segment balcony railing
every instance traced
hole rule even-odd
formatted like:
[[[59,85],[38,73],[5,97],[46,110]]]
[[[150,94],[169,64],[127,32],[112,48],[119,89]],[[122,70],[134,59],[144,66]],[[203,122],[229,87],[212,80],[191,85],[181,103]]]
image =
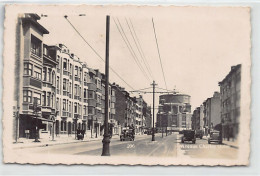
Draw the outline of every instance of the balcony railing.
[[[69,72],[65,70],[63,70],[63,75],[69,76]]]
[[[68,117],[68,112],[64,111],[62,111],[62,116],[64,117]]]

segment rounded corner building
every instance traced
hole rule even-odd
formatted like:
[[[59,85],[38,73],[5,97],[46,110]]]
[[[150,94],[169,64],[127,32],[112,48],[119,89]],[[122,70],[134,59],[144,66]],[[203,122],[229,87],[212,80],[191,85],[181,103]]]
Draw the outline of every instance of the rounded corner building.
[[[156,124],[157,130],[172,132],[176,131],[180,131],[186,129],[191,129],[191,119],[192,113],[191,115],[190,95],[185,94],[171,93],[173,94],[168,94],[160,95],[159,98],[159,109],[157,115],[157,122]]]

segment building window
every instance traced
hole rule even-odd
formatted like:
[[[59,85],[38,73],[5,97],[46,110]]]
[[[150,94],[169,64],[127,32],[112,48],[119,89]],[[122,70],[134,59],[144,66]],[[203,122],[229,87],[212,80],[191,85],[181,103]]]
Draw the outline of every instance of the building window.
[[[75,66],[75,76],[78,76],[78,66]]]
[[[87,110],[86,112],[87,109],[85,105],[83,108],[83,115],[87,115]]]
[[[43,81],[46,81],[46,67],[44,67],[43,70]]]
[[[32,103],[32,91],[28,91],[26,90],[24,91],[23,92],[23,101],[26,102]]]
[[[76,83],[74,86],[74,94],[76,97],[78,93],[76,92],[78,92]]]
[[[40,68],[36,66],[34,68],[34,77],[37,79],[41,80],[41,68]]]
[[[74,112],[76,115],[77,111],[77,103],[74,103]]]
[[[80,116],[81,114],[81,106],[82,105],[78,104],[78,112]]]
[[[66,70],[67,70],[67,59],[64,59],[63,65],[63,69]]]
[[[65,111],[66,109],[66,101],[67,100],[63,99],[63,109],[61,110]]]
[[[47,94],[47,106],[50,106],[50,100],[51,96],[50,98],[51,94],[49,91]]]
[[[71,101],[69,101],[69,110],[67,111],[71,112]]]
[[[35,37],[36,36],[31,35],[31,52],[36,55],[40,57],[41,57],[41,41]]]
[[[57,98],[56,105],[56,109],[59,110],[59,98]]]
[[[40,93],[36,93],[34,92],[33,96],[34,100],[37,99],[37,104],[40,105],[41,105],[41,94]]]
[[[59,90],[59,76],[57,76],[57,84],[56,87],[57,85],[57,90]]]
[[[70,81],[69,86],[69,92],[71,95],[72,91],[72,83]]]
[[[52,83],[54,86],[55,82],[55,72],[53,70],[52,75]]]
[[[87,89],[84,89],[84,99],[88,98],[87,97]]]
[[[66,79],[64,77],[63,82],[63,91],[67,90],[66,89]]]
[[[42,105],[45,106],[46,106],[46,93],[47,92],[43,91],[42,100]]]
[[[28,63],[24,63],[24,73],[25,75],[29,75],[32,76],[32,64]]]

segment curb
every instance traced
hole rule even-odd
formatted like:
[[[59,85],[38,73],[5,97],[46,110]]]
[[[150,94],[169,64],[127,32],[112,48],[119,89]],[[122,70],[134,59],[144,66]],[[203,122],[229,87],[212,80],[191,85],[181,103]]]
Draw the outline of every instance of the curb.
[[[57,145],[71,144],[75,143],[88,142],[101,140],[103,139],[94,139],[96,140],[91,140],[79,141],[81,140],[77,141],[70,142],[56,143],[50,143],[35,145],[25,146],[17,147],[12,148],[14,149],[20,149],[29,148],[44,147],[52,146]]]
[[[239,149],[239,147],[234,145],[231,145],[223,143],[221,144],[226,145],[232,148]]]

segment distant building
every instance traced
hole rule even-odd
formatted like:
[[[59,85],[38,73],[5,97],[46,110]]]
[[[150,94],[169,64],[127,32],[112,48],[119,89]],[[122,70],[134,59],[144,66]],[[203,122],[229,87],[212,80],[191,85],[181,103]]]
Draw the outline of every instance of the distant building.
[[[159,128],[163,127],[166,128],[167,126],[167,131],[179,131],[183,129],[191,129],[191,113],[190,96],[185,94],[179,94],[173,93],[175,94],[169,94],[161,95],[159,98],[159,110],[157,114],[157,123],[156,127]]]
[[[114,83],[113,84],[112,86],[115,91],[115,96],[116,100],[115,107],[115,118],[118,122],[119,124],[122,128],[127,127],[139,127],[139,125],[140,119],[136,120],[137,113],[136,112],[136,102],[137,104],[136,98],[130,96],[129,94],[125,89]]]
[[[221,100],[221,116],[222,128],[223,138],[224,138],[229,140],[230,138],[237,139],[238,134],[239,130],[240,112],[241,87],[241,64],[234,66],[231,67],[231,70],[225,78],[220,82],[219,81]]]
[[[200,114],[200,107],[197,107],[193,112],[191,120],[192,122],[192,129],[195,130],[201,130],[201,126],[200,125],[201,121]]]
[[[215,91],[213,97],[209,98],[203,103],[204,107],[204,130],[206,135],[208,135],[211,130],[214,130],[214,127],[219,124],[221,123],[220,105],[220,93]]]

